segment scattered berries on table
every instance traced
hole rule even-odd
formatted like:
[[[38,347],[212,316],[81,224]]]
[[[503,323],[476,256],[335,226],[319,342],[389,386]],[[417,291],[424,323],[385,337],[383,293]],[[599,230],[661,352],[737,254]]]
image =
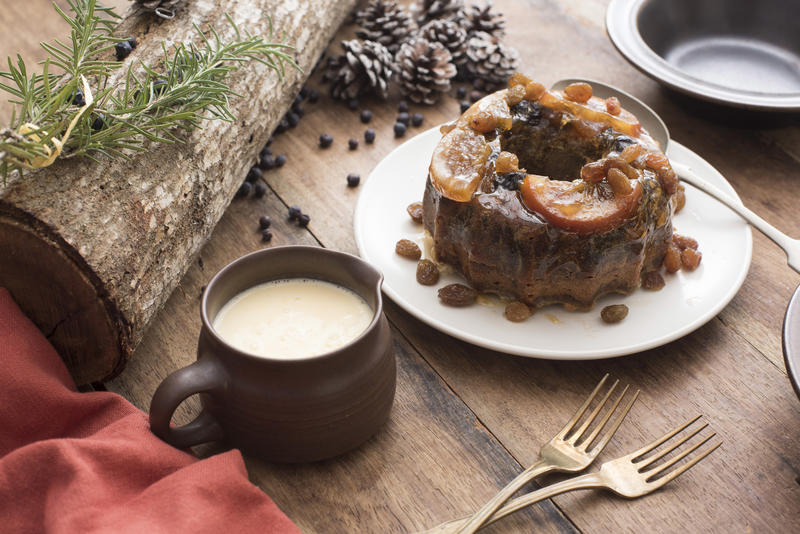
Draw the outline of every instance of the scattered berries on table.
[[[403,137],[405,134],[407,129],[406,125],[400,122],[397,122],[394,126],[394,134],[396,138]]]
[[[457,90],[456,95],[459,100],[464,100],[462,99],[466,98],[467,93],[467,89],[464,87],[459,87]]]
[[[423,123],[424,119],[424,115],[420,113],[414,113],[411,118],[411,122],[413,126],[418,127]]]
[[[298,117],[302,118],[304,114],[304,107],[300,104],[294,104],[291,109]]]
[[[358,147],[358,140],[354,138],[349,138],[348,143],[349,150],[356,150]]]
[[[300,208],[299,207],[295,205],[296,206],[290,206],[288,209],[288,217],[290,221],[292,220],[296,220],[302,213]]]
[[[277,167],[281,167],[285,164],[287,160],[287,156],[284,154],[279,154],[274,159],[276,168]]]
[[[410,122],[410,116],[408,112],[402,112],[397,115],[396,122],[401,123],[402,123],[407,126]]]
[[[365,130],[364,135],[365,141],[367,144],[371,144],[375,141],[376,134],[375,130],[371,128],[369,128]]]
[[[269,216],[264,215],[259,218],[259,225],[260,229],[264,230],[270,227],[271,223],[271,220]]]
[[[460,109],[461,113],[463,113],[469,109],[470,105],[470,103],[466,101],[462,101],[461,103],[460,101]]]
[[[264,155],[260,158],[259,165],[262,170],[267,170],[271,169],[275,167],[275,158],[271,153]]]
[[[302,213],[298,216],[297,220],[298,224],[302,227],[306,227],[309,223],[310,221],[310,217],[308,214]]]
[[[272,240],[273,235],[271,231],[267,229],[264,229],[261,233],[263,243],[264,242],[268,242]]]
[[[360,119],[362,123],[366,124],[370,122],[372,118],[372,114],[371,110],[365,109],[361,111],[360,115]]]
[[[474,103],[482,98],[483,98],[484,94],[480,91],[475,90],[470,93],[470,101]]]
[[[255,197],[260,198],[261,198],[265,195],[267,191],[267,187],[265,183],[261,182],[257,182],[259,183],[256,183],[254,189],[254,193]]]
[[[293,128],[297,126],[299,124],[300,120],[300,119],[299,115],[291,111],[286,114],[286,120],[289,126],[289,127]]]
[[[320,135],[319,140],[319,146],[322,148],[327,148],[331,146],[333,142],[333,138],[330,134],[324,133]]]
[[[237,196],[241,198],[246,197],[251,193],[252,189],[252,184],[246,181],[241,184],[241,185],[237,192]]]
[[[320,95],[319,91],[317,89],[313,89],[309,92],[308,97],[308,102],[312,103],[316,103],[319,99]]]
[[[260,168],[256,166],[250,168],[246,177],[246,181],[251,183],[251,184],[262,178],[262,172]]]
[[[360,103],[358,99],[350,99],[348,102],[348,108],[354,111],[358,109],[360,105]]]
[[[404,112],[408,112],[409,109],[408,104],[406,101],[401,101],[398,106],[398,112],[402,113]]]
[[[354,188],[358,186],[360,182],[360,175],[355,173],[352,173],[347,175],[347,183],[348,187]]]

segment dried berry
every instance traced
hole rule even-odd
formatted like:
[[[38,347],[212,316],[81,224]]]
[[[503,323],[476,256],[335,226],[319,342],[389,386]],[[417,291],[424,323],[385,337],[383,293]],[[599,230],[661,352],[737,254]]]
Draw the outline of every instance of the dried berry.
[[[411,118],[411,123],[414,127],[418,127],[421,126],[424,120],[424,115],[421,113],[414,113]]]
[[[369,128],[365,130],[364,135],[365,142],[368,144],[372,144],[375,140],[376,134],[375,130],[371,128]]]
[[[91,126],[92,130],[97,131],[102,130],[105,126],[105,114],[97,112]]]
[[[543,84],[536,82],[529,82],[525,88],[525,99],[532,101],[537,101],[543,96],[546,91],[546,89]]]
[[[676,191],[674,198],[675,213],[678,213],[684,208],[686,200],[685,195],[685,188],[683,185],[679,184]]]
[[[359,185],[360,181],[360,175],[358,174],[352,173],[347,175],[347,186],[353,188],[357,187]]]
[[[509,321],[515,322],[519,322],[523,321],[532,315],[532,311],[525,303],[518,301],[510,302],[505,308],[504,315]]]
[[[358,99],[350,99],[347,104],[349,109],[354,110],[354,111],[358,109],[360,105],[360,103]]]
[[[580,171],[580,176],[582,180],[592,183],[597,183],[603,180],[605,176],[605,168],[602,161],[597,161],[584,164]]]
[[[421,256],[421,250],[419,246],[414,242],[410,240],[406,239],[401,239],[396,243],[395,252],[399,255],[403,257],[415,260],[419,260]]]
[[[450,306],[461,307],[470,305],[474,303],[477,297],[477,291],[470,287],[463,284],[456,283],[454,284],[449,284],[438,290],[438,297],[442,303]]]
[[[319,91],[316,89],[312,89],[308,94],[308,102],[312,103],[316,103],[319,99],[320,95]]]
[[[617,323],[623,320],[628,315],[628,308],[626,305],[618,304],[604,307],[601,311],[601,317],[603,321],[610,324],[613,323]]]
[[[289,127],[293,128],[297,126],[299,124],[300,120],[300,119],[299,115],[291,111],[287,113],[285,117]]]
[[[503,174],[518,171],[519,169],[519,164],[518,157],[513,153],[502,150],[495,160],[495,169],[498,174]]]
[[[327,148],[331,146],[333,142],[333,136],[329,134],[325,133],[324,133],[320,135],[319,140],[319,146],[322,148]]]
[[[664,279],[658,271],[651,271],[642,276],[641,286],[643,289],[655,291],[662,289],[664,287],[665,283]]]
[[[699,265],[702,258],[702,254],[698,251],[691,248],[687,248],[680,253],[681,264],[684,269],[691,271],[695,270]]]
[[[470,107],[470,103],[466,101],[462,101],[461,103],[460,101],[460,109],[461,113],[463,113],[467,111]]]
[[[621,112],[621,106],[619,100],[613,96],[606,99],[605,102],[606,111],[611,115],[618,116]]]
[[[265,215],[266,216],[261,216],[259,219],[259,225],[260,229],[264,230],[270,227],[271,223],[271,221],[270,217]]]
[[[366,124],[370,122],[372,118],[372,113],[369,109],[365,109],[361,111],[360,115],[360,119],[362,123]]]
[[[676,246],[671,244],[667,248],[663,262],[664,267],[668,273],[676,273],[681,267],[681,262],[680,251]]]
[[[297,222],[299,226],[304,227],[306,227],[310,222],[310,217],[308,214],[302,213],[297,217]]]
[[[481,90],[485,88],[485,81],[481,78],[473,78],[472,83],[473,87],[478,90]]]
[[[632,192],[633,188],[630,183],[629,179],[624,172],[616,168],[609,168],[606,179],[609,184],[616,195],[626,196]]]
[[[456,94],[457,99],[462,100],[466,97],[467,93],[467,89],[466,88],[462,86],[457,89]]]
[[[296,103],[292,105],[291,111],[296,114],[298,118],[302,118],[304,115],[304,108],[301,104],[297,103]]]
[[[236,194],[236,196],[241,198],[249,196],[252,190],[252,186],[249,182],[245,181],[241,185]]]
[[[681,250],[689,249],[698,250],[698,242],[694,239],[690,237],[677,234],[673,232],[672,241]]]
[[[401,123],[407,126],[409,125],[410,121],[410,116],[408,112],[402,112],[398,114],[396,118],[396,122]]]
[[[422,202],[414,202],[407,207],[407,212],[414,222],[419,223],[423,223],[423,206]]]
[[[259,182],[255,184],[254,190],[254,194],[256,198],[261,198],[266,195],[267,190],[267,186],[262,182]]]
[[[259,161],[259,167],[263,170],[267,170],[271,169],[275,167],[275,157],[270,153],[262,156]]]
[[[416,279],[419,284],[431,286],[439,282],[440,273],[436,264],[430,260],[426,259],[423,259],[418,262],[416,272]]]
[[[524,85],[517,85],[512,88],[508,90],[506,97],[507,102],[510,106],[514,106],[519,103],[525,98],[526,92]]]
[[[264,229],[261,233],[263,243],[264,242],[268,242],[272,239],[273,235],[271,231],[267,229]]]
[[[253,183],[262,178],[262,172],[260,168],[256,166],[252,166],[248,172],[246,179],[247,182]]]
[[[469,126],[478,133],[487,133],[497,129],[498,120],[495,115],[487,111],[477,111],[479,112],[473,113],[469,121]]]
[[[131,45],[129,41],[122,41],[116,43],[114,47],[115,50],[116,60],[121,61],[128,57],[129,54],[133,51],[133,47]]]
[[[358,140],[354,138],[350,138],[348,141],[348,146],[349,150],[356,150],[358,147]]]
[[[568,85],[564,90],[564,94],[568,100],[580,103],[586,103],[592,96],[592,88],[588,83],[582,82],[578,82]]]
[[[293,206],[288,207],[288,218],[290,221],[295,220],[299,217],[302,213],[301,209],[297,206]]]
[[[285,164],[287,160],[287,156],[284,154],[280,154],[275,157],[275,166],[279,168],[280,167],[281,167]]]
[[[261,149],[261,150],[259,154],[259,158],[261,158],[267,155],[273,155],[273,153],[271,149],[266,145]]]
[[[404,112],[408,112],[409,109],[408,104],[406,101],[401,101],[398,105],[398,112],[402,113]]]
[[[394,124],[394,134],[396,138],[402,137],[405,135],[407,128],[405,124],[399,122]]]
[[[481,91],[479,91],[475,90],[470,93],[470,100],[472,103],[476,102],[485,96]]]

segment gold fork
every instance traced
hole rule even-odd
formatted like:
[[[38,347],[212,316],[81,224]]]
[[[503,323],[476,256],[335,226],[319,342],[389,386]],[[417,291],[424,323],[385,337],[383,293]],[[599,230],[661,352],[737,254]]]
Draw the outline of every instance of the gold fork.
[[[460,532],[475,532],[501,506],[518,490],[527,483],[537,477],[552,471],[567,472],[578,472],[589,466],[610,440],[631,408],[639,393],[638,389],[612,425],[602,436],[592,448],[588,448],[596,439],[620,404],[628,391],[627,385],[590,433],[589,428],[595,421],[619,383],[615,382],[580,426],[578,424],[610,376],[606,374],[583,404],[556,436],[542,447],[539,453],[539,459],[514,479],[473,515],[470,521],[464,525]]]
[[[705,423],[662,451],[647,455],[700,419],[699,415],[683,425],[669,432],[653,442],[630,454],[604,463],[597,472],[587,474],[568,479],[515,498],[496,512],[485,524],[489,524],[522,508],[563,493],[580,489],[605,488],[623,497],[632,498],[640,497],[659,489],[695,465],[722,444],[721,440],[711,445],[674,469],[670,469],[696,451],[716,435],[712,433],[695,444],[658,465],[653,464],[679,448],[709,426]],[[424,533],[427,534],[452,534],[458,532],[468,524],[469,517],[442,524]]]

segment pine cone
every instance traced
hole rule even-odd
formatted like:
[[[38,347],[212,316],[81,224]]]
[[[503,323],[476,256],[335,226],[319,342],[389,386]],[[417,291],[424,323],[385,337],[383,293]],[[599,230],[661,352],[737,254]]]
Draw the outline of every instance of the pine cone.
[[[175,15],[176,7],[182,0],[134,0],[144,8],[154,12],[158,16],[165,19],[172,19]]]
[[[355,39],[341,42],[345,54],[328,60],[328,70],[324,78],[333,82],[331,89],[331,96],[336,99],[347,100],[373,92],[384,98],[387,96],[388,84],[393,72],[393,59],[391,53],[380,43],[373,41],[360,41]]]
[[[412,5],[411,9],[420,28],[432,20],[452,20],[460,23],[463,18],[464,5],[463,0],[421,0]]]
[[[384,0],[371,0],[368,6],[363,10],[356,12],[356,22],[364,29],[356,32],[357,37],[366,40],[375,41],[385,46],[392,54],[396,53],[402,43],[410,37],[414,25],[410,16],[403,7],[399,6],[396,1]]]
[[[415,38],[401,45],[395,59],[398,79],[401,90],[410,100],[417,103],[434,104],[442,94],[450,90],[450,79],[456,75],[456,68],[452,62],[452,56],[445,46],[437,42],[431,42],[422,38]]]
[[[464,63],[466,51],[467,33],[465,29],[459,24],[454,21],[446,20],[435,20],[426,24],[420,31],[418,36],[431,42],[437,42],[443,45],[451,54],[453,63],[457,68]]]
[[[468,78],[479,78],[491,84],[504,84],[517,69],[519,61],[519,54],[515,49],[502,44],[498,38],[484,32],[477,32],[468,39],[466,54],[466,60],[462,68]]]
[[[488,0],[485,6],[482,10],[477,4],[472,4],[469,9],[464,12],[464,27],[470,35],[477,32],[484,32],[498,38],[502,37],[505,33],[505,20],[503,14],[492,10],[492,2]]]

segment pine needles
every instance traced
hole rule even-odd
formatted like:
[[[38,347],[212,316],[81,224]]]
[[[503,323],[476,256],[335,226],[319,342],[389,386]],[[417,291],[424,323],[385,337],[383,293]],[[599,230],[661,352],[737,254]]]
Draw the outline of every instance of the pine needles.
[[[171,143],[179,141],[179,134],[200,127],[204,120],[234,121],[228,99],[238,96],[226,82],[228,75],[244,62],[255,61],[266,65],[282,77],[287,65],[298,68],[288,53],[292,47],[282,42],[273,42],[272,25],[267,38],[253,36],[237,27],[231,18],[226,17],[234,32],[234,39],[226,41],[211,27],[208,38],[197,26],[199,46],[180,43],[169,49],[162,44],[163,54],[160,62],[154,66],[130,62],[121,83],[110,86],[111,75],[124,64],[120,62],[104,60],[117,43],[126,39],[113,36],[119,19],[111,9],[98,6],[95,0],[68,0],[70,15],[55,5],[56,12],[71,26],[69,42],[41,43],[49,56],[42,64],[42,72],[30,74],[24,61],[17,55],[16,64],[8,57],[8,71],[0,72],[0,88],[11,95],[10,101],[15,107],[10,126],[0,129],[0,174],[4,183],[10,173],[47,166],[57,159],[84,156],[95,158],[100,156],[125,157],[132,151],[143,151],[150,142]]]

